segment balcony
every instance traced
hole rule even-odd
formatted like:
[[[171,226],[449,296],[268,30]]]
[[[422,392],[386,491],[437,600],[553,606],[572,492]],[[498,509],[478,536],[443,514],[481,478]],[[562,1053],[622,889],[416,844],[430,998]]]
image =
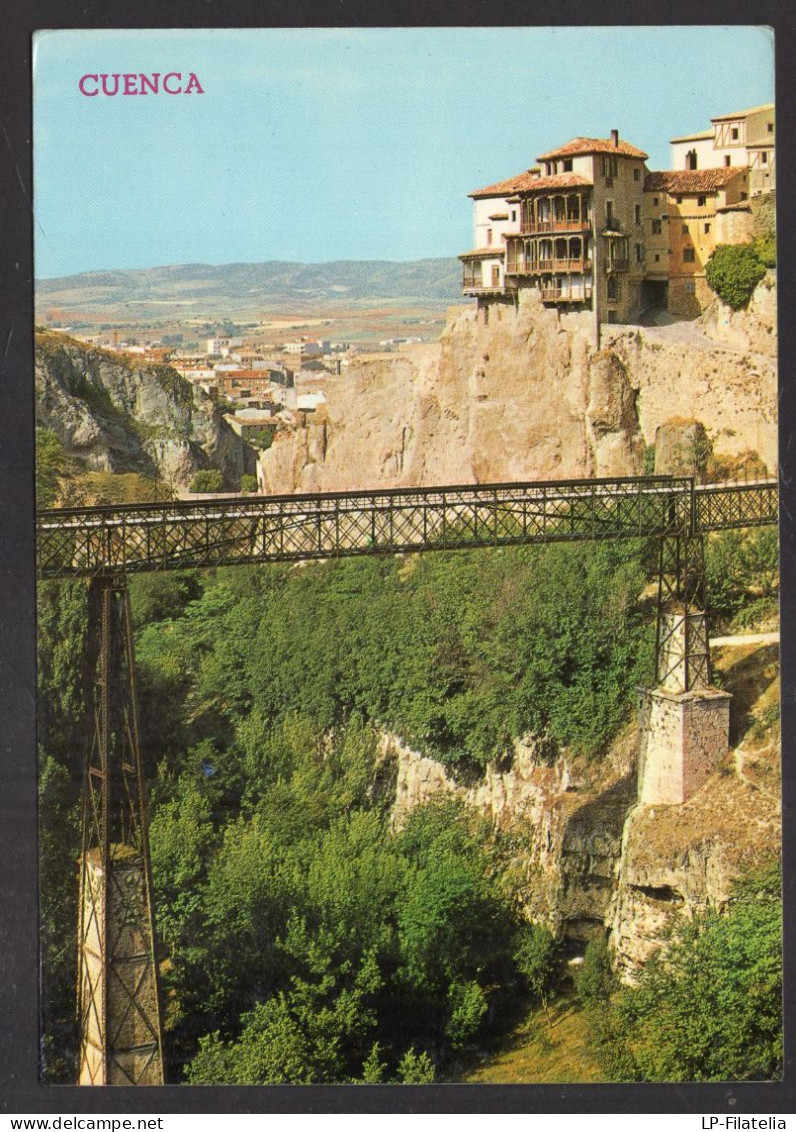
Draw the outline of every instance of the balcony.
[[[541,289],[542,302],[571,303],[576,303],[590,301],[592,297],[592,287],[586,286],[571,288],[567,291],[560,287],[552,286],[543,286]]]
[[[506,269],[506,275],[535,275],[552,272],[584,274],[592,271],[592,260],[572,259],[560,258],[562,259],[548,259],[538,260],[534,263],[528,263],[521,259],[514,261],[510,259]]]
[[[625,258],[623,259],[603,260],[603,266],[604,272],[607,274],[613,271],[624,271],[629,269],[629,259]]]
[[[591,221],[586,218],[567,218],[560,219],[524,221],[521,229],[522,235],[544,234],[553,232],[572,233],[587,232],[591,230]]]

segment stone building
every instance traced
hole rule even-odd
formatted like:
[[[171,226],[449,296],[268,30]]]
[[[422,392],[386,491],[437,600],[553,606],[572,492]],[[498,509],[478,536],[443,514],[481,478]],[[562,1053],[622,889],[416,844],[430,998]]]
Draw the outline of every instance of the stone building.
[[[705,278],[705,266],[717,244],[740,242],[748,237],[746,223],[750,210],[747,203],[749,171],[744,167],[722,167],[709,169],[650,172],[644,182],[646,223],[646,294],[660,305],[665,302],[670,313],[685,318],[697,317],[713,296]]]
[[[705,264],[718,244],[746,242],[756,234],[752,199],[774,189],[774,103],[716,117],[710,130],[671,139],[672,170],[648,172],[647,154],[612,131],[609,138],[577,138],[536,158],[539,163],[514,177],[473,191],[475,247],[460,256],[463,266],[463,293],[477,298],[480,307],[515,301],[522,288],[537,288],[543,303],[565,312],[589,312],[596,329],[603,322],[634,323],[650,308],[663,307],[683,319],[697,317],[713,296],[706,282]]]
[[[544,303],[570,309],[591,309],[600,321],[629,322],[639,313],[645,266],[643,207],[646,153],[622,139],[614,129],[609,139],[577,138],[537,158],[540,164],[517,176],[473,192],[476,248],[462,255],[464,292],[484,301],[512,299],[522,287],[538,287]]]

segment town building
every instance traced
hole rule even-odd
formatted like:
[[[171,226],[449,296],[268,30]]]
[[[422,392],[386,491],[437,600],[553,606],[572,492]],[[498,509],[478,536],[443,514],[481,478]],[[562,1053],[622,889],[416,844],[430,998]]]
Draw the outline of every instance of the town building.
[[[644,219],[644,187],[647,154],[625,140],[614,130],[609,138],[577,138],[538,157],[538,165],[513,178],[473,192],[476,248],[460,257],[463,264],[463,291],[483,301],[513,299],[523,287],[537,287],[544,303],[575,310],[592,309],[602,322],[629,322],[640,313],[645,268]]]
[[[748,195],[749,169],[741,166],[652,172],[645,178],[646,248],[646,294],[658,305],[665,305],[671,314],[685,318],[697,317],[713,296],[706,280],[706,265],[717,244],[739,242],[746,238],[749,205],[744,203]]]
[[[749,195],[754,196],[775,190],[775,103],[769,103],[734,113],[719,115],[711,119],[711,129],[671,139],[671,165],[674,170],[695,170],[720,167],[749,168]]]
[[[713,297],[706,281],[706,263],[718,244],[741,243],[753,238],[755,221],[750,199],[775,188],[774,103],[715,117],[710,130],[671,139],[672,170],[649,172],[646,153],[612,131],[609,138],[579,137],[536,158],[538,163],[515,177],[472,191],[475,247],[461,256],[463,293],[477,298],[479,309],[494,303],[515,302],[523,288],[536,288],[543,303],[564,313],[591,312],[595,329],[602,323],[634,323],[651,307],[665,307],[677,317],[695,318]]]

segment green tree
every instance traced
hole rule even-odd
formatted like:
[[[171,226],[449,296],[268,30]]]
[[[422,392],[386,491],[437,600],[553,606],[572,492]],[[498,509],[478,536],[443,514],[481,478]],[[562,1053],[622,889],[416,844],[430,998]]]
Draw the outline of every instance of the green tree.
[[[224,481],[222,473],[217,469],[205,469],[196,473],[190,487],[191,492],[198,493],[215,493],[224,491]]]
[[[734,309],[739,309],[747,304],[757,285],[765,276],[766,268],[753,244],[740,244],[736,245],[718,245],[710,257],[706,265],[706,279],[712,290],[728,305]]]
[[[241,493],[253,493],[258,491],[258,485],[256,476],[249,474],[243,474],[240,479],[240,489]]]
[[[617,981],[612,966],[607,943],[603,937],[597,937],[588,942],[583,959],[583,962],[575,976],[575,990],[580,1001],[585,1005],[607,1001],[616,988]]]
[[[58,479],[64,470],[64,458],[63,447],[55,431],[51,429],[36,427],[36,504],[38,508],[52,507],[57,499],[58,491]]]
[[[522,932],[519,943],[515,951],[515,958],[519,971],[524,977],[532,995],[541,1002],[549,1024],[553,1025],[548,1010],[548,998],[557,981],[557,947],[555,938],[549,930],[540,925],[530,925],[528,929]]]
[[[776,1079],[781,1071],[783,1052],[782,1017],[782,927],[779,864],[761,870],[737,886],[731,905],[724,915],[710,910],[677,929],[668,946],[647,963],[635,987],[625,988],[603,1016],[598,1030],[599,1050],[605,1067],[613,1079],[710,1081]]]

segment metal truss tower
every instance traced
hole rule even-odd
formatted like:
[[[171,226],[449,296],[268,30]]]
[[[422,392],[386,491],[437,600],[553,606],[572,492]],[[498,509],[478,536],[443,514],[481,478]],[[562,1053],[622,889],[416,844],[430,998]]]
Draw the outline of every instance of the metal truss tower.
[[[129,593],[124,575],[107,572],[92,580],[89,593],[89,639],[94,645],[89,670],[93,679],[93,732],[84,767],[82,850],[80,861],[80,895],[77,1004],[80,1039],[78,1084],[113,1085],[163,1084],[164,1080],[161,1016],[144,782],[141,763]]]

